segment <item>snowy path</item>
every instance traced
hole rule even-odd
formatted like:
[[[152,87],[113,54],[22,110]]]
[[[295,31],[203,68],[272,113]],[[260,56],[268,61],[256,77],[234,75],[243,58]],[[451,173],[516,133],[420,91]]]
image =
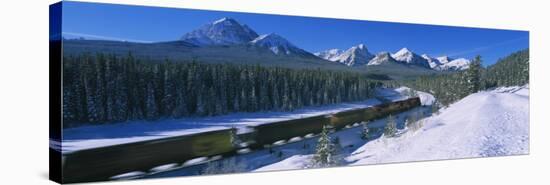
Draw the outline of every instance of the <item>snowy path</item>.
[[[501,88],[491,91],[475,93],[453,104],[436,115],[424,119],[423,127],[416,132],[404,130],[401,136],[394,138],[388,138],[382,137],[362,144],[345,158],[347,165],[358,165],[430,160],[432,160],[496,156],[529,154],[529,92],[528,87]],[[299,159],[308,160],[313,154],[292,156],[279,162],[259,168],[255,171],[286,169],[300,169],[305,167]],[[375,122],[376,126],[383,126],[385,122]],[[399,130],[403,128],[398,125]]]
[[[529,150],[529,105],[528,88],[517,89],[512,93],[506,90],[500,89],[488,92],[482,92],[471,95],[452,105],[437,115],[426,119],[423,128],[415,133],[408,133],[398,138],[387,139],[385,138],[366,144],[346,159],[356,161],[352,164],[369,164],[411,161],[447,159],[527,154]]]

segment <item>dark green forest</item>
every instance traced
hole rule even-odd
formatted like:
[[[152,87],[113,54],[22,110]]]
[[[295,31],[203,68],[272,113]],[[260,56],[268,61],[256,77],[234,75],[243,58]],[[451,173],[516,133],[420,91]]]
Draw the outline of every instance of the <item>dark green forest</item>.
[[[63,57],[63,123],[65,128],[86,124],[100,124],[133,120],[154,120],[166,118],[177,118],[221,115],[236,112],[281,111],[289,111],[306,106],[312,106],[364,100],[373,97],[374,89],[383,85],[387,87],[395,87],[403,85],[433,94],[441,105],[446,106],[470,94],[495,87],[523,85],[529,82],[529,50],[527,49],[512,54],[487,67],[481,66],[482,58],[479,56],[474,59],[467,70],[448,74],[423,76],[412,80],[388,80],[383,84],[379,81],[369,79],[366,74],[318,69],[292,69],[288,68],[232,64],[207,64],[196,61],[173,61],[153,62],[146,59],[139,59],[129,54],[123,57],[114,55],[98,54],[83,54]]]
[[[504,58],[500,59],[494,64],[485,68],[481,64],[483,59],[479,56],[474,59],[467,70],[451,74],[428,76],[424,76],[417,79],[404,81],[395,81],[389,82],[385,85],[392,86],[397,86],[404,85],[420,91],[428,92],[434,95],[443,106],[447,105],[463,98],[470,94],[480,91],[496,87],[509,86],[519,86],[529,83],[529,50],[525,49],[514,53]]]
[[[373,90],[382,84],[377,81],[370,80],[363,74],[315,69],[293,69],[277,67],[267,67],[231,64],[206,64],[195,61],[189,62],[177,62],[173,61],[153,62],[142,59],[138,59],[129,54],[123,57],[113,55],[95,54],[83,54],[63,57],[63,123],[65,128],[86,124],[99,124],[132,120],[155,120],[165,118],[175,118],[220,115],[234,112],[281,111],[289,111],[306,106],[321,105],[363,100],[373,97]]]

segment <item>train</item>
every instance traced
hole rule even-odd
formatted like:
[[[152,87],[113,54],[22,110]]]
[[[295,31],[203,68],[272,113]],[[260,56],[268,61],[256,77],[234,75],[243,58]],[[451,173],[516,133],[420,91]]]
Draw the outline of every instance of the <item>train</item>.
[[[113,176],[134,171],[146,171],[157,166],[172,163],[181,163],[199,157],[208,157],[222,155],[232,155],[244,147],[261,148],[282,140],[286,140],[296,137],[302,137],[307,135],[320,133],[326,124],[336,130],[344,128],[348,125],[378,119],[390,114],[399,113],[421,105],[419,97],[415,97],[398,101],[379,104],[371,107],[349,110],[332,114],[321,115],[249,126],[246,130],[251,130],[245,133],[237,133],[236,128],[231,128],[152,140],[81,150],[62,155],[62,168],[63,183],[89,182],[109,180]]]

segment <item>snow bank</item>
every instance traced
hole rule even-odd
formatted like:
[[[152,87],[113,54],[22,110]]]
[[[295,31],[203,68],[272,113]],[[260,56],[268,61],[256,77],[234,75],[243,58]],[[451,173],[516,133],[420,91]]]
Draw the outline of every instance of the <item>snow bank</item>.
[[[182,166],[188,166],[204,163],[208,161],[208,158],[206,157],[197,157],[199,158],[195,158],[187,161],[182,164]]]
[[[395,89],[389,88],[383,88],[377,89],[377,93],[376,91],[377,96],[386,99],[393,101],[405,100],[406,99],[411,98],[413,97],[408,94],[409,91],[413,92],[420,98],[422,106],[423,105],[431,105],[435,102],[435,98],[432,94],[420,91],[414,90],[408,87],[403,86]]]
[[[442,110],[440,114],[424,119],[424,127],[415,133],[409,132],[397,138],[382,138],[365,144],[345,159],[353,165],[414,161],[447,159],[529,154],[529,106],[528,87],[519,87],[503,88],[472,94]]]
[[[422,106],[423,105],[432,105],[435,101],[436,100],[434,96],[432,94],[420,91],[414,90],[408,87],[404,87],[404,86],[396,89],[394,90],[398,92],[403,96],[408,98],[412,98],[411,97],[406,95],[406,92],[411,90],[420,98]]]
[[[146,174],[145,172],[139,171],[133,171],[135,172],[130,172],[114,176],[109,179],[116,180],[127,180],[137,178]]]
[[[161,165],[153,168],[149,170],[152,172],[158,172],[167,171],[175,168],[179,165],[176,163],[171,163],[169,164]]]
[[[276,163],[259,168],[253,171],[265,171],[282,170],[286,170],[301,169],[308,165],[308,164],[313,156],[314,155],[294,155],[277,163]]]

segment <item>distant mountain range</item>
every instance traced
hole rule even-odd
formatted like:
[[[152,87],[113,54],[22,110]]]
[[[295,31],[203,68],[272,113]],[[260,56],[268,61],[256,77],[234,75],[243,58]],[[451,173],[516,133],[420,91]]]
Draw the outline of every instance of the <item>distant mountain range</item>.
[[[267,48],[275,54],[293,55],[310,57],[314,55],[323,59],[339,63],[348,66],[353,67],[365,65],[381,65],[390,62],[395,62],[407,65],[414,65],[440,71],[458,70],[462,70],[467,68],[470,62],[469,60],[463,58],[457,59],[451,59],[445,56],[443,57],[432,58],[425,54],[421,56],[411,51],[406,47],[387,57],[384,52],[374,55],[370,53],[365,45],[361,44],[352,47],[346,50],[334,49],[319,52],[312,54],[294,45],[281,36],[274,33],[263,35],[259,35],[253,30],[246,25],[242,24],[231,18],[223,18],[207,24],[182,36],[182,40],[199,46],[228,45],[249,44],[261,47]],[[377,55],[383,55],[378,57]]]
[[[223,18],[204,25],[183,35],[179,40],[167,42],[145,43],[139,43],[112,41],[84,40],[64,40],[64,54],[69,55],[74,53],[93,52],[102,52],[126,55],[130,52],[135,56],[158,60],[172,59],[177,60],[199,60],[212,63],[231,63],[268,65],[298,68],[319,68],[371,73],[390,76],[395,79],[404,74],[426,75],[441,72],[462,70],[467,68],[470,61],[462,58],[454,59],[447,57],[441,57],[433,58],[427,55],[419,55],[406,48],[402,49],[395,53],[381,52],[375,55],[371,53],[363,43],[345,50],[332,49],[315,53],[311,53],[298,47],[282,36],[275,33],[260,35],[251,28],[231,18]]]
[[[431,57],[426,54],[418,55],[407,48],[403,48],[395,53],[391,54],[387,52],[381,52],[375,55],[370,53],[364,44],[359,44],[344,51],[339,49],[331,49],[315,53],[315,55],[326,60],[340,63],[350,67],[365,65],[369,66],[386,64],[390,63],[420,66],[429,69],[440,71],[455,71],[467,69],[470,63],[470,60],[462,58],[456,59],[452,59],[446,56],[434,58]]]

